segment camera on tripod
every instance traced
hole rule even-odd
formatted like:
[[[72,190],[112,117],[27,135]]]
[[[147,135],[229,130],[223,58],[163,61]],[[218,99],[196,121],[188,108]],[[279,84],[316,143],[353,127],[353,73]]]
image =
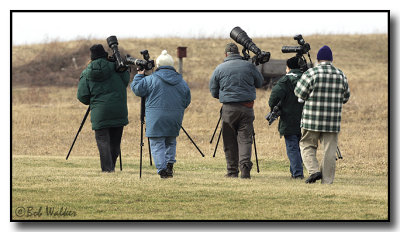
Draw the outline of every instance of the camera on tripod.
[[[108,46],[112,49],[113,53],[113,58],[115,61],[116,67],[116,71],[119,72],[123,72],[127,70],[129,64],[130,65],[135,65],[139,67],[139,70],[150,70],[154,68],[154,60],[150,60],[150,56],[147,49],[140,52],[143,56],[144,60],[137,59],[133,57],[132,57],[128,54],[123,60],[122,58],[119,51],[118,46],[118,41],[116,36],[111,36],[107,38],[107,40]]]
[[[309,68],[307,62],[307,61],[304,56],[304,54],[308,54],[308,55],[310,62],[310,67],[313,67],[312,61],[311,60],[309,51],[311,50],[309,43],[306,43],[301,34],[299,34],[294,36],[294,40],[297,40],[300,46],[283,46],[281,50],[283,54],[284,53],[296,53],[296,57],[300,58],[299,59],[299,63],[300,69],[303,73],[304,72]]]
[[[125,59],[127,65],[134,65],[139,66],[139,70],[150,70],[154,68],[154,60],[149,60],[150,58],[150,54],[149,56],[148,50],[144,50],[140,52],[143,55],[144,59],[145,60],[136,59],[132,57],[128,54]]]
[[[239,27],[234,27],[230,33],[230,37],[236,42],[243,46],[242,54],[243,52],[244,59],[249,60],[250,58],[249,51],[251,51],[256,55],[251,58],[253,63],[256,65],[262,64],[268,62],[270,58],[270,52],[261,51],[252,41],[252,39],[248,36],[246,32]]]
[[[266,119],[269,123],[270,126],[276,119],[278,119],[281,114],[281,101],[279,101],[278,104],[273,107],[272,111],[267,114],[267,116],[265,116]]]

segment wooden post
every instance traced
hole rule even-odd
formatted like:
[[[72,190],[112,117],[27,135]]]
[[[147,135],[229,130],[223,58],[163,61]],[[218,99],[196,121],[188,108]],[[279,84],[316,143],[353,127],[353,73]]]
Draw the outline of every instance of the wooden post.
[[[182,69],[183,63],[183,58],[179,58],[179,67],[178,71],[181,75],[183,71]]]
[[[177,55],[179,59],[179,67],[178,71],[181,75],[183,72],[183,57],[186,57],[186,48],[188,47],[178,47],[177,50]]]

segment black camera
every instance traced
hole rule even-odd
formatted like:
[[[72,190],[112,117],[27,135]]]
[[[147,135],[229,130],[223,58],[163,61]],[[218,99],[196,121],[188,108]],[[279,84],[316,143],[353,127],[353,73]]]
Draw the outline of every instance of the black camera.
[[[127,70],[128,68],[127,66],[122,59],[118,48],[118,41],[116,36],[111,36],[107,38],[107,42],[108,46],[112,49],[113,53],[113,58],[115,61],[115,67],[117,72],[123,72]]]
[[[275,105],[271,111],[272,112],[269,112],[265,118],[266,118],[266,119],[269,123],[270,126],[281,114],[281,101],[279,101],[277,105]]]
[[[150,60],[150,56],[147,49],[140,52],[143,56],[144,60],[137,59],[130,56],[129,54],[123,59],[120,54],[118,47],[118,41],[116,36],[111,36],[107,38],[107,40],[108,46],[112,49],[113,53],[113,55],[112,60],[115,61],[116,67],[115,67],[117,72],[123,72],[127,70],[128,69],[128,65],[135,65],[139,67],[139,70],[149,70],[153,69],[154,65],[154,60]]]
[[[310,50],[311,49],[309,44],[305,42],[301,34],[297,34],[299,35],[294,36],[294,40],[297,40],[300,46],[283,46],[281,50],[282,50],[282,53],[296,53],[305,54],[309,52]]]
[[[126,64],[130,64],[134,65],[139,66],[139,70],[150,70],[154,68],[154,60],[150,60],[150,56],[148,52],[148,50],[144,50],[140,52],[143,56],[144,60],[136,59],[132,57],[129,55],[127,55],[125,59],[126,63]]]
[[[250,56],[248,51],[252,51],[255,55],[256,56],[252,57],[252,62],[256,65],[265,63],[269,61],[270,57],[270,52],[261,51],[254,43],[250,37],[248,36],[246,32],[239,27],[234,27],[230,33],[230,37],[236,42],[243,46],[243,50],[242,51],[244,58],[244,59],[249,60]]]
[[[294,40],[298,40],[297,41],[300,46],[283,46],[281,50],[283,54],[284,53],[296,53],[296,57],[300,58],[299,59],[299,63],[300,69],[303,73],[304,72],[309,68],[307,62],[307,61],[304,56],[304,54],[308,54],[309,59],[311,64],[310,67],[313,67],[312,60],[311,60],[309,51],[311,50],[309,43],[306,43],[301,34],[297,34],[299,35],[294,36]]]

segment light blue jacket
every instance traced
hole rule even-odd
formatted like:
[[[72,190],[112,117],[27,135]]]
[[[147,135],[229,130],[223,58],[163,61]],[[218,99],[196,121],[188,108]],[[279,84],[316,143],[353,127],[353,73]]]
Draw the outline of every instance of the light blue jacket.
[[[263,76],[256,68],[254,64],[242,59],[240,55],[233,54],[225,58],[223,63],[217,66],[212,75],[209,85],[211,95],[222,103],[239,102],[246,102],[256,100],[256,92],[255,88],[261,87],[263,82]]]
[[[191,95],[190,90],[187,84],[183,79],[181,74],[177,73],[172,66],[161,66],[152,74],[148,76],[144,76],[143,74],[136,74],[130,86],[135,95],[137,96],[146,98],[145,106],[146,126],[146,137],[155,137],[178,136],[182,123],[185,109],[187,108],[191,101]]]

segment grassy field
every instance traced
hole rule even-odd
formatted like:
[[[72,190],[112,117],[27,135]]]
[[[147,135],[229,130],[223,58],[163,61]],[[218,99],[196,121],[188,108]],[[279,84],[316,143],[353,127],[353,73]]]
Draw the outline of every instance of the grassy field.
[[[129,125],[125,128],[122,142],[123,170],[110,174],[101,173],[98,153],[90,121],[86,123],[67,162],[65,158],[86,110],[76,99],[76,86],[38,86],[20,82],[12,87],[12,220],[19,220],[199,220],[387,220],[389,203],[388,194],[388,64],[387,35],[351,35],[325,36],[315,35],[304,39],[312,46],[312,57],[316,56],[317,48],[325,44],[330,45],[334,53],[334,64],[345,72],[349,80],[351,99],[343,108],[342,130],[339,137],[339,143],[344,159],[337,161],[336,177],[333,185],[307,185],[303,181],[291,179],[285,150],[284,139],[280,139],[275,124],[269,127],[264,117],[268,110],[266,106],[271,90],[257,90],[257,99],[255,105],[255,127],[260,173],[254,167],[251,180],[231,179],[224,178],[226,164],[221,143],[215,158],[211,157],[216,143],[208,144],[218,119],[220,103],[210,96],[207,86],[212,71],[223,59],[223,46],[230,40],[218,39],[186,40],[182,39],[122,40],[119,44],[129,51],[137,51],[147,48],[154,59],[163,48],[172,52],[179,46],[188,46],[188,57],[184,59],[184,76],[192,90],[192,102],[185,114],[183,126],[205,154],[204,159],[182,131],[178,139],[176,173],[173,179],[161,180],[155,173],[155,167],[149,165],[147,143],[144,148],[143,178],[139,179],[140,99],[128,90]],[[43,45],[13,47],[13,71],[31,62],[37,54],[43,54]],[[272,53],[273,58],[285,59],[289,57],[279,52],[280,46],[293,44],[292,38],[255,38],[254,42],[261,48]],[[79,42],[51,44],[67,50],[78,48]],[[62,215],[54,215],[57,210]],[[47,212],[53,210],[52,216]]]

